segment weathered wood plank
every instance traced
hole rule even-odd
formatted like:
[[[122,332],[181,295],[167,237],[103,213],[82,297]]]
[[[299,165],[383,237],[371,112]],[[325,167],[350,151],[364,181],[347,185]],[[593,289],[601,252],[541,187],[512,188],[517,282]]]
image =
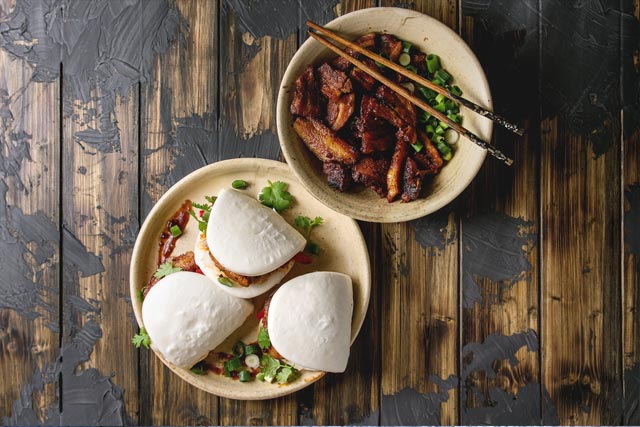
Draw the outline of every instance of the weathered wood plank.
[[[628,103],[632,105],[623,112],[623,195],[623,264],[623,367],[624,371],[623,382],[624,397],[623,420],[625,425],[640,425],[640,133],[638,105],[638,90],[634,84],[638,79],[638,71],[634,66],[633,53],[635,49],[633,44],[637,37],[637,28],[634,32],[630,20],[627,28],[623,23],[622,42],[622,99],[623,105]],[[632,10],[625,11],[633,14],[636,19],[640,19],[640,0],[634,0]]]
[[[223,0],[221,6],[219,63],[220,61],[220,114],[218,160],[240,157],[255,157],[277,159],[280,151],[276,130],[275,108],[280,82],[289,61],[297,48],[296,32],[298,19],[298,2],[285,2],[275,10],[273,5],[263,4],[271,11],[262,11],[260,6],[245,8],[242,3],[231,0]],[[220,425],[289,425],[298,423],[298,400],[300,393],[271,401],[236,401],[220,398]],[[268,13],[291,16],[287,19],[276,18],[272,21],[263,17]]]
[[[60,214],[59,197],[60,149],[59,82],[39,83],[31,81],[35,70],[24,61],[0,49],[0,204],[0,321],[0,421],[4,424],[31,424],[47,420],[47,409],[56,405],[57,383],[51,382],[39,390],[40,371],[47,369],[57,357],[59,345],[59,278],[60,268],[58,223]],[[13,9],[13,1],[1,1],[0,14],[4,19]]]
[[[433,215],[410,223],[382,225],[382,253],[380,261],[382,265],[381,316],[382,381],[381,386],[381,425],[419,424],[458,424],[458,404],[457,385],[458,367],[457,350],[459,318],[458,313],[458,246],[456,217],[452,209],[448,207]],[[456,1],[413,1],[410,5],[456,29],[458,21],[458,10]],[[404,5],[394,1],[382,1],[381,6]]]
[[[549,392],[562,424],[617,424],[621,423],[621,266],[620,120],[619,85],[619,33],[620,17],[613,8],[604,10],[595,5],[576,9],[565,4],[542,2],[543,31],[541,35],[543,99],[547,100],[546,114],[554,114],[550,106],[560,108],[562,114],[542,121],[541,153],[542,313],[543,385]],[[580,73],[572,73],[563,64],[579,65]]]
[[[146,216],[153,205],[170,186],[192,171],[218,159],[217,131],[218,75],[218,6],[216,1],[184,0],[176,3],[180,16],[185,22],[183,40],[172,44],[167,52],[154,62],[151,81],[142,89],[141,147],[142,161],[141,216]],[[150,352],[142,350],[140,354],[141,360],[141,423],[147,425],[214,425],[218,423],[218,399],[190,385],[172,373]]]
[[[500,3],[483,10],[475,10],[473,2],[462,1],[463,36],[473,48],[485,70],[493,92],[494,109],[524,125],[529,131],[523,139],[494,126],[493,143],[513,157],[515,163],[510,169],[489,156],[470,188],[466,192],[465,208],[461,220],[461,299],[462,311],[460,399],[462,424],[539,424],[541,420],[541,400],[538,341],[539,321],[538,217],[539,119],[537,106],[538,67],[537,8],[518,3]],[[514,16],[518,23],[506,23],[507,16]],[[513,87],[526,88],[515,93]]]

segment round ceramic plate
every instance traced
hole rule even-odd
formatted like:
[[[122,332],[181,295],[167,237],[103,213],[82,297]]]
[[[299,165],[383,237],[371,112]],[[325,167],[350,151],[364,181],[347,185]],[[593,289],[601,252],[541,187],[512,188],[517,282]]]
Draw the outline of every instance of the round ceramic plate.
[[[326,222],[313,230],[313,240],[319,244],[321,251],[310,265],[296,264],[283,282],[299,275],[314,271],[333,271],[345,273],[352,278],[354,289],[354,307],[351,336],[354,341],[365,318],[369,301],[371,281],[368,251],[359,227],[355,221],[326,207],[309,194],[297,180],[287,165],[283,163],[264,159],[234,159],[211,164],[188,175],[167,191],[153,208],[142,226],[134,247],[130,272],[130,291],[135,315],[139,325],[143,326],[141,313],[142,305],[136,294],[147,282],[157,267],[157,262],[159,234],[167,221],[186,199],[204,203],[204,196],[215,196],[222,188],[230,188],[232,181],[241,178],[251,185],[243,192],[256,197],[269,180],[286,182],[294,199],[291,207],[283,215],[291,225],[295,216],[304,215],[311,217],[322,216]],[[244,383],[210,372],[205,375],[199,376],[170,364],[154,349],[157,356],[174,372],[189,383],[203,390],[224,397],[245,400],[257,400],[274,398],[295,392],[309,385],[323,376],[323,372],[303,371],[301,377],[289,384],[279,385],[255,381]],[[237,341],[253,342],[257,339],[258,321],[255,314],[262,308],[266,295],[253,299],[254,312],[241,327],[213,352],[222,351],[230,353],[232,345]],[[193,249],[198,231],[196,222],[191,218],[173,253],[177,255]]]
[[[332,188],[327,184],[320,161],[310,152],[292,128],[293,119],[289,109],[294,90],[294,82],[309,64],[319,65],[337,55],[310,37],[294,55],[283,77],[278,97],[277,112],[277,129],[284,156],[296,175],[312,195],[333,209],[356,219],[373,222],[401,222],[424,216],[441,208],[457,197],[471,182],[480,168],[487,152],[465,138],[461,138],[456,145],[454,157],[434,178],[425,181],[423,197],[409,203],[389,203],[370,189],[342,193]],[[364,9],[344,15],[328,23],[326,27],[351,40],[370,32],[389,33],[411,43],[423,52],[436,54],[440,57],[442,66],[449,71],[454,78],[454,83],[462,89],[464,97],[490,110],[492,106],[491,94],[483,69],[472,51],[458,35],[444,24],[433,18],[415,11],[388,7]],[[491,140],[493,122],[462,107],[463,125],[485,141]]]

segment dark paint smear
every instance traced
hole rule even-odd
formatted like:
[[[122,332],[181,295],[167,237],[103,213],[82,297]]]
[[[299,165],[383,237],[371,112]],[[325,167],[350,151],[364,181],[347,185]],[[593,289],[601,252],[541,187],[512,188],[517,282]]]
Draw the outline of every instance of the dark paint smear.
[[[542,12],[538,14],[538,0],[526,0],[515,2],[504,0],[462,0],[462,14],[474,16],[478,24],[475,49],[491,81],[497,109],[506,111],[515,118],[523,118],[536,113],[539,63],[541,59],[543,116],[548,117],[559,115],[566,120],[573,132],[588,136],[593,151],[596,156],[603,154],[618,143],[620,108],[626,109],[626,130],[636,129],[640,120],[640,77],[634,68],[633,54],[640,44],[638,20],[633,16],[631,2],[624,2],[623,10],[618,0],[594,1],[573,1],[551,0],[542,2]],[[538,49],[538,17],[542,24],[541,58]]]
[[[449,390],[456,388],[458,384],[458,379],[452,375],[445,380],[433,375],[428,378],[438,386],[438,392],[422,394],[413,389],[406,388],[395,394],[391,395],[383,395],[381,402],[381,425],[440,425],[441,416],[440,409],[442,403],[448,401],[449,397]]]
[[[114,110],[117,95],[127,96],[138,83],[148,81],[155,55],[163,53],[177,36],[181,23],[177,10],[166,1],[118,0],[65,1],[61,0],[41,1],[19,0],[11,14],[0,25],[0,47],[14,55],[27,61],[35,70],[32,81],[51,82],[59,80],[60,64],[63,64],[66,115],[72,111],[73,104],[77,104],[88,118],[95,117],[98,121],[98,127],[88,127],[73,136],[84,149],[91,148],[93,153],[99,152],[106,153],[120,151],[120,137]],[[97,111],[85,105],[92,100],[98,103]],[[80,117],[73,117],[77,124],[85,124]],[[99,95],[95,96],[90,93],[96,87]]]
[[[640,184],[635,184],[628,187],[625,191],[625,203],[624,226],[624,234],[625,242],[629,247],[630,252],[638,257],[638,261],[640,264]]]
[[[624,371],[624,385],[625,389],[624,396],[624,425],[640,425],[640,363],[638,363],[631,368]]]
[[[334,16],[332,10],[339,1],[333,0],[327,2],[288,0],[258,1],[224,0],[222,6],[222,14],[232,12],[238,20],[242,31],[248,32],[256,39],[261,37],[268,36],[280,39],[285,39],[298,30],[299,17],[303,18],[302,23],[308,19],[323,22],[328,18]]]
[[[516,353],[525,346],[529,352],[537,352],[539,348],[537,335],[534,330],[529,331],[508,336],[494,334],[487,336],[483,343],[471,343],[464,346],[462,350],[463,365],[462,370],[462,379],[461,400],[466,402],[468,394],[474,394],[484,405],[473,409],[463,404],[462,423],[472,425],[499,425],[503,424],[518,425],[533,425],[541,423],[540,414],[543,409],[543,423],[549,425],[559,425],[559,420],[555,408],[547,391],[542,389],[543,399],[541,404],[540,397],[541,385],[534,382],[529,383],[519,388],[516,395],[496,387],[489,389],[487,395],[473,386],[467,385],[466,381],[473,372],[484,372],[487,378],[496,378],[493,366],[496,361],[508,360],[512,368],[519,364]]]
[[[4,89],[0,89],[0,147],[4,147],[0,152],[0,177],[5,179],[11,177],[18,191],[22,191],[26,194],[29,194],[29,190],[19,175],[22,165],[26,161],[32,161],[30,153],[30,143],[32,136],[25,131],[13,128],[13,114],[10,108],[11,102],[9,93]]]
[[[520,280],[530,280],[531,265],[526,256],[535,245],[537,234],[529,231],[533,224],[520,218],[514,218],[501,213],[488,213],[476,215],[464,221],[462,237],[463,251],[462,259],[463,269],[463,306],[470,309],[474,304],[483,302],[479,279],[484,278],[499,283],[502,288],[508,288]]]
[[[416,241],[420,244],[423,249],[437,249],[440,251],[444,250],[446,246],[454,242],[456,238],[455,232],[451,233],[447,230],[450,212],[445,210],[441,210],[435,213],[410,222],[411,225],[414,230],[414,234]],[[432,251],[427,252],[434,255],[438,252]]]
[[[123,399],[123,390],[112,382],[109,377],[102,376],[97,369],[90,368],[76,374],[76,368],[82,363],[88,361],[96,342],[103,336],[100,328],[93,320],[88,320],[80,331],[68,342],[63,345],[59,358],[52,366],[41,371],[37,368],[30,383],[24,385],[20,393],[20,398],[13,403],[11,416],[2,418],[5,425],[124,425],[126,420]],[[37,415],[38,409],[33,406],[34,395],[42,391],[46,384],[55,383],[61,374],[63,379],[63,394],[64,412],[60,413],[58,401],[45,411],[45,420],[40,420]]]
[[[508,336],[496,334],[492,334],[486,337],[483,343],[470,343],[465,345],[462,350],[462,357],[465,362],[463,365],[462,378],[465,379],[473,372],[484,371],[487,377],[491,378],[495,378],[495,373],[492,366],[495,360],[509,360],[511,366],[518,365],[518,360],[516,354],[520,348],[526,346],[528,351],[534,352],[538,351],[538,341],[537,334],[532,330]]]

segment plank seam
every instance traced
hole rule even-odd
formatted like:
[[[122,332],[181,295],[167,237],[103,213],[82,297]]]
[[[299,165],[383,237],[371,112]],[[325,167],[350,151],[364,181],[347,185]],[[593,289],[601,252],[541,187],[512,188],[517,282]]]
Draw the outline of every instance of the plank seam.
[[[58,268],[59,291],[58,304],[58,308],[59,316],[58,320],[59,326],[59,345],[60,363],[62,363],[62,352],[64,320],[63,304],[64,294],[64,254],[63,247],[64,237],[63,233],[64,221],[64,208],[63,201],[64,183],[63,179],[64,163],[64,124],[63,115],[64,111],[63,102],[63,98],[64,94],[63,89],[64,75],[62,58],[60,58],[59,97],[59,161],[59,185],[58,204],[59,208],[58,217],[58,228],[59,236],[58,249],[59,253]],[[63,413],[63,403],[62,372],[58,372],[58,385],[57,389],[59,394],[58,407],[59,405],[59,413]]]

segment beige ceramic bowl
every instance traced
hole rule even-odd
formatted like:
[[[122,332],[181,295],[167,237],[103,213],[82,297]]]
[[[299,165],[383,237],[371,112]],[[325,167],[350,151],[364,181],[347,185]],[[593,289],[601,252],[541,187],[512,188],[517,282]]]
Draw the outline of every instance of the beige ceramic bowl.
[[[145,285],[156,268],[159,234],[167,221],[186,199],[204,203],[204,195],[216,195],[222,188],[230,188],[232,180],[245,179],[250,185],[244,192],[256,197],[269,180],[273,181],[280,180],[289,184],[289,190],[294,198],[294,203],[283,215],[290,224],[297,215],[322,216],[326,222],[313,230],[313,240],[320,245],[321,251],[312,264],[306,265],[296,264],[283,281],[313,271],[336,271],[349,275],[353,280],[354,307],[351,336],[354,341],[365,318],[369,301],[371,281],[368,251],[359,227],[355,221],[326,207],[311,196],[297,180],[286,164],[270,160],[245,158],[218,162],[202,168],[185,177],[164,194],[151,211],[141,228],[134,247],[130,271],[130,291],[134,312],[139,325],[143,326],[141,311],[142,305],[137,296],[139,290]],[[211,373],[199,377],[188,370],[175,367],[154,349],[156,354],[166,366],[186,381],[203,390],[224,397],[245,400],[257,400],[274,398],[295,392],[311,384],[323,376],[322,372],[302,371],[302,377],[290,384],[280,386],[256,381],[244,383]],[[255,314],[262,308],[266,295],[253,299],[254,311],[240,328],[215,350],[229,352],[233,344],[240,339],[247,343],[257,341],[258,321]],[[193,249],[198,231],[196,221],[190,220],[174,251],[176,255]]]
[[[329,187],[321,169],[321,162],[313,156],[292,128],[293,118],[288,109],[293,95],[295,80],[309,64],[318,65],[336,55],[313,39],[308,39],[295,54],[288,67],[282,81],[277,104],[277,124],[279,139],[285,158],[298,178],[310,193],[324,204],[337,211],[356,219],[373,222],[402,222],[427,215],[444,206],[454,199],[468,186],[479,170],[487,152],[463,137],[456,144],[453,158],[434,179],[425,183],[426,196],[410,203],[395,202],[390,204],[368,189],[356,193],[350,192],[342,193]],[[439,21],[421,13],[399,8],[372,8],[349,13],[330,22],[326,27],[352,40],[368,32],[386,32],[410,42],[425,53],[436,53],[441,59],[442,66],[454,76],[454,83],[462,89],[464,97],[491,110],[492,104],[489,86],[482,68],[472,51],[456,33]],[[463,125],[484,140],[490,141],[492,132],[492,122],[462,107]]]

